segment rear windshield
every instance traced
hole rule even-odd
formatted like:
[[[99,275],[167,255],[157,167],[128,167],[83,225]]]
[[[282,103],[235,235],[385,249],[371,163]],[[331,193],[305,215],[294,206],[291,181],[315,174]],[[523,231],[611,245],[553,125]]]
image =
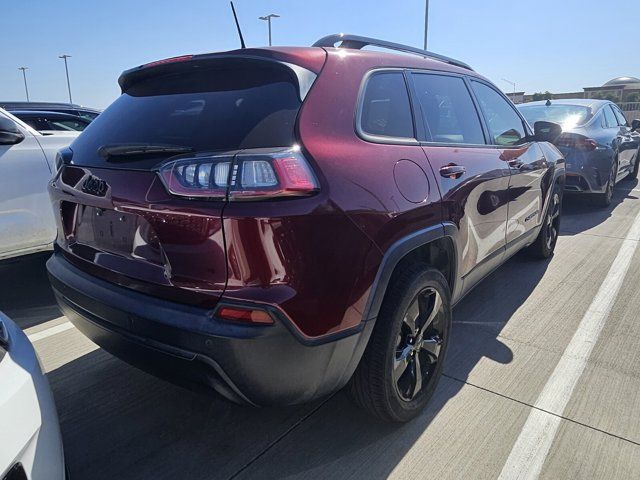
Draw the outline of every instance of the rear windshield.
[[[106,159],[96,153],[101,146],[134,143],[177,145],[192,148],[195,152],[229,150],[249,148],[291,146],[294,142],[294,124],[301,104],[295,79],[288,69],[278,65],[258,66],[254,65],[243,67],[205,69],[147,79],[133,85],[91,123],[84,132],[72,145],[74,164],[115,168],[149,168],[158,163],[158,158],[145,157]]]
[[[560,124],[564,129],[568,129],[583,125],[593,116],[590,107],[575,105],[555,105],[551,105],[519,106],[519,109],[528,122],[532,126],[538,121],[548,121]]]

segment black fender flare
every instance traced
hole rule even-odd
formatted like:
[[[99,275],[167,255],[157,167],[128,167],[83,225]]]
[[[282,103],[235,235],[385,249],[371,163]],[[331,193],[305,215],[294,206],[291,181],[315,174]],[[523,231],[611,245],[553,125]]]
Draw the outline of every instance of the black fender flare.
[[[396,267],[405,256],[416,249],[439,239],[450,238],[454,250],[452,270],[452,295],[458,285],[457,264],[457,244],[455,240],[458,229],[452,222],[443,222],[417,231],[398,240],[388,248],[383,257],[371,289],[363,314],[363,323],[376,320],[392,275]]]

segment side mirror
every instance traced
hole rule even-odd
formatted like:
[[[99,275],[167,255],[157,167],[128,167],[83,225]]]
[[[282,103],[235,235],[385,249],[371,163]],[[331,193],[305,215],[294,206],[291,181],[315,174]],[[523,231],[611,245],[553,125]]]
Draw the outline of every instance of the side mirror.
[[[534,125],[534,136],[536,141],[544,141],[552,143],[556,141],[558,137],[562,134],[562,126],[558,124],[553,122],[543,121],[537,121]]]
[[[640,119],[634,119],[631,123],[631,127],[633,131],[640,131]]]
[[[24,135],[13,121],[1,115],[0,116],[0,145],[12,145],[17,144],[21,142],[25,139]]]

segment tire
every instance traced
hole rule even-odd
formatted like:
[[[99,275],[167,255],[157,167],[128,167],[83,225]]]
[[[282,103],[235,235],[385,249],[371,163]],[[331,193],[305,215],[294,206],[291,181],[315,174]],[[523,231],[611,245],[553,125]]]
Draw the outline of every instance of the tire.
[[[559,234],[562,204],[563,194],[563,188],[561,184],[555,183],[553,190],[551,194],[550,200],[541,229],[535,241],[527,248],[527,252],[530,256],[540,259],[547,259],[553,255]]]
[[[451,328],[451,299],[450,288],[442,274],[425,263],[419,263],[411,266],[394,277],[385,296],[371,337],[360,362],[348,386],[348,392],[354,402],[376,418],[391,422],[406,422],[419,415],[432,396],[441,376]]]
[[[630,181],[635,180],[638,176],[639,171],[640,167],[640,149],[639,147],[637,154],[636,152],[634,168],[625,179],[625,180]]]
[[[594,195],[594,203],[598,206],[605,208],[610,206],[612,202],[613,196],[613,190],[615,186],[615,181],[617,177],[617,161],[616,159],[611,170],[609,179],[607,182],[605,192]]]

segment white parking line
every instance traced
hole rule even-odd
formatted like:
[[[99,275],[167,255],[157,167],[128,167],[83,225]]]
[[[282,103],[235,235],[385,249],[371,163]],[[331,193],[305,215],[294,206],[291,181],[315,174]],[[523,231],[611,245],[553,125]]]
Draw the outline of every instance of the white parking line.
[[[65,331],[74,328],[73,324],[68,321],[63,323],[46,329],[32,334],[28,335],[27,336],[32,343],[37,341]]]
[[[629,230],[609,271],[587,311],[583,317],[575,333],[538,398],[502,470],[499,478],[504,480],[521,479],[535,479],[539,476],[561,421],[561,417],[574,389],[584,370],[590,355],[607,320],[625,277],[640,239],[640,214],[638,214]]]

